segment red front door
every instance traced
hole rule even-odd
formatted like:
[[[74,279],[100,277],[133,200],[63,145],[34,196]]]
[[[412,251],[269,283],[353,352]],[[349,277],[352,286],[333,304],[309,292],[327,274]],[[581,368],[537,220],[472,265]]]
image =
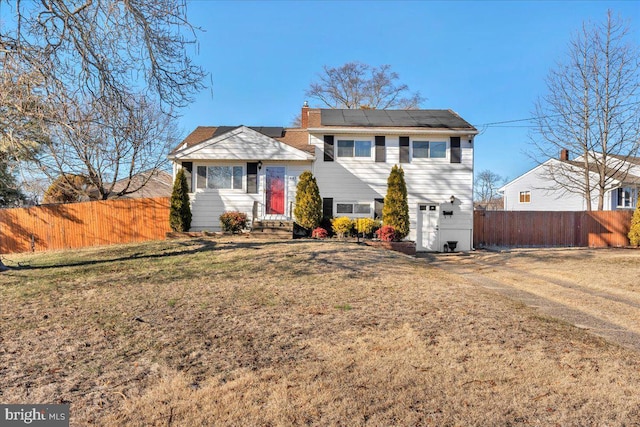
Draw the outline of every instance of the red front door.
[[[283,215],[285,212],[285,167],[266,167],[266,214],[276,214]]]

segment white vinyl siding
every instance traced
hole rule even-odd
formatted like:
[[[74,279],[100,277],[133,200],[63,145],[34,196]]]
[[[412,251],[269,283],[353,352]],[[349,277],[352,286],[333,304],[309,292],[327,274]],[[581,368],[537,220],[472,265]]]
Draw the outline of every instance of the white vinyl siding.
[[[580,194],[565,191],[556,181],[549,178],[545,168],[559,164],[559,160],[551,159],[508,183],[503,187],[504,209],[514,211],[586,211],[586,199]],[[605,209],[611,206],[609,191],[605,196]],[[597,196],[592,197],[592,207],[597,208]]]
[[[397,164],[403,168],[407,185],[410,217],[410,233],[407,239],[416,240],[417,207],[419,203],[445,203],[450,204],[449,200],[452,194],[456,197],[456,213],[451,223],[453,227],[460,228],[467,237],[456,250],[471,250],[471,233],[473,220],[472,201],[473,169],[473,145],[464,137],[461,142],[462,163],[452,164],[447,161],[422,161],[399,164],[399,135],[385,135],[386,162],[364,162],[360,159],[338,158],[335,162],[316,161],[312,169],[317,180],[321,197],[334,199],[334,216],[342,216],[336,212],[336,202],[363,201],[370,201],[373,207],[373,200],[385,198],[387,188],[387,180],[393,164]],[[322,134],[317,135],[311,134],[311,143],[316,146],[316,158],[322,158],[322,151],[324,144],[324,138]],[[448,137],[427,134],[411,138],[420,141],[448,141]],[[374,135],[363,137],[345,137],[345,135],[334,135],[335,140],[374,140]],[[448,159],[448,143],[446,143],[446,155]],[[373,208],[368,216],[373,217]]]
[[[231,211],[235,210],[246,213],[251,221],[254,201],[264,203],[265,170],[267,166],[285,166],[286,170],[285,181],[285,214],[288,215],[295,197],[297,183],[299,175],[305,171],[311,170],[311,162],[282,162],[272,163],[264,160],[262,169],[258,173],[258,193],[252,194],[237,190],[217,190],[199,189],[190,195],[192,214],[191,231],[220,231],[219,216],[226,211]],[[203,167],[217,166],[211,162]],[[233,165],[227,162],[227,166]]]

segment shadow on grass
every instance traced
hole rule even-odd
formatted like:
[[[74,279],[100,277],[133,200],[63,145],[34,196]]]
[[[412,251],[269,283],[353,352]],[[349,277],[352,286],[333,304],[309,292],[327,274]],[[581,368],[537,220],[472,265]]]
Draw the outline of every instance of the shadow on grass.
[[[49,265],[22,265],[22,263],[17,266],[7,266],[12,270],[43,270],[69,267],[88,266],[124,261],[164,258],[205,252],[214,250],[218,242],[202,239],[198,239],[177,243],[181,246],[190,247],[176,251],[167,251],[172,248],[166,248],[164,253],[150,253],[136,252],[129,254],[116,257],[103,258],[99,259],[91,259],[64,263],[57,263]]]
[[[217,239],[196,238],[192,239],[170,241],[159,247],[134,245],[117,248],[107,247],[95,253],[70,255],[70,260],[58,262],[52,260],[41,264],[20,263],[16,266],[7,265],[12,271],[21,271],[53,270],[63,268],[84,267],[109,264],[126,261],[138,261],[154,259],[166,259],[210,252],[223,253],[238,250],[257,250],[244,255],[251,258],[252,262],[269,266],[279,266],[282,272],[294,277],[303,276],[320,272],[318,268],[343,271],[348,274],[376,274],[381,258],[395,257],[394,252],[370,250],[360,251],[357,249],[364,246],[349,242],[320,242],[313,240],[248,240],[244,241]],[[295,249],[282,253],[270,252],[260,253],[259,250],[283,245],[288,246],[309,246],[305,248]],[[153,245],[163,242],[148,242]],[[88,259],[77,259],[84,256]]]

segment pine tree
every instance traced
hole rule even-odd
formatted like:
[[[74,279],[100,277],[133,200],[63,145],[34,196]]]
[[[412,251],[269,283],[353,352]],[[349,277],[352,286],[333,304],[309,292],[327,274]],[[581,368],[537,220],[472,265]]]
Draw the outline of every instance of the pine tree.
[[[0,157],[0,207],[15,207],[25,200],[23,193],[20,190],[15,178],[11,172],[7,163],[5,163]]]
[[[404,176],[404,172],[402,168],[394,165],[388,178],[387,183],[388,187],[384,202],[382,214],[383,214],[383,224],[392,226],[395,230],[397,238],[401,240],[408,235],[410,226],[409,213],[407,198],[407,190]]]
[[[296,191],[296,198],[294,212],[294,216],[297,223],[301,226],[309,230],[316,228],[320,223],[322,219],[322,202],[316,180],[311,172],[305,171],[300,176]]]
[[[179,232],[189,231],[192,217],[190,206],[188,191],[189,188],[184,170],[181,168],[177,173],[173,188],[171,199],[170,216],[170,226],[172,230]]]
[[[638,202],[631,221],[630,231],[629,231],[628,235],[631,245],[636,246],[640,246],[640,196]]]

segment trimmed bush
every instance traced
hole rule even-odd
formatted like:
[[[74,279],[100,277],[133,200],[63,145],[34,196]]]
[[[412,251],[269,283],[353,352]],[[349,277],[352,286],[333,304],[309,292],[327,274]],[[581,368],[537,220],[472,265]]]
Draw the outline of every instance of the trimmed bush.
[[[397,240],[396,239],[397,235],[395,230],[393,226],[387,225],[385,225],[376,231],[376,234],[381,241],[389,242]]]
[[[632,217],[630,229],[628,236],[631,245],[636,246],[640,246],[640,197],[639,199],[636,208]]]
[[[188,195],[188,185],[184,169],[180,168],[176,176],[171,196],[170,215],[170,226],[173,231],[178,232],[184,232],[189,231],[192,218],[190,207],[190,203]]]
[[[321,227],[316,227],[312,232],[311,236],[312,238],[321,239],[326,239],[328,236],[328,231]]]
[[[237,211],[229,211],[223,213],[219,218],[223,231],[227,232],[238,233],[246,227],[247,217],[245,213]]]
[[[359,218],[355,220],[355,224],[356,230],[359,234],[363,234],[365,236],[371,236],[375,228],[376,228],[377,222],[371,218]]]
[[[350,218],[346,217],[338,217],[340,218],[333,219],[332,222],[333,231],[341,237],[348,237],[351,233],[353,229],[353,222]]]
[[[406,183],[404,177],[404,172],[402,168],[394,165],[388,178],[387,182],[388,186],[386,195],[384,201],[383,212],[383,224],[388,225],[393,227],[395,231],[397,240],[401,240],[409,234],[409,229],[410,225]]]
[[[296,196],[294,212],[294,216],[297,223],[301,226],[307,229],[312,229],[316,227],[321,223],[322,217],[322,202],[316,180],[311,172],[305,171],[300,175],[296,190]]]

